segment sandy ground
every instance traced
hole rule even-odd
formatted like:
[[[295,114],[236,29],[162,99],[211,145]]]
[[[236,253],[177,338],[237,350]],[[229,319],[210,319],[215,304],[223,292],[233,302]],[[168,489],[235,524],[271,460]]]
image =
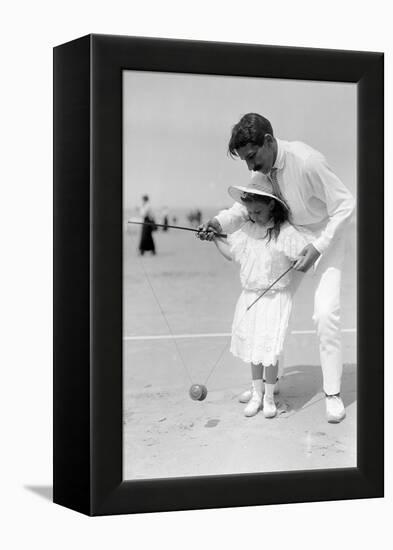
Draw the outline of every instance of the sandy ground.
[[[141,260],[136,256],[137,234],[125,232],[124,293],[124,479],[139,479],[350,467],[356,466],[356,332],[343,332],[344,369],[342,391],[347,413],[346,419],[340,424],[327,424],[317,341],[311,323],[312,302],[312,278],[306,279],[298,292],[290,334],[286,345],[283,376],[277,398],[279,413],[275,419],[265,419],[262,412],[252,418],[245,418],[237,396],[250,384],[249,367],[230,355],[228,348],[233,309],[240,290],[237,268],[217,254],[213,245],[197,241],[191,233],[172,231],[155,233],[158,253],[156,257],[146,256]],[[343,328],[353,329],[356,325],[356,277],[354,249],[350,246],[343,282]],[[188,394],[191,383],[207,384],[208,397],[202,402],[191,400]]]

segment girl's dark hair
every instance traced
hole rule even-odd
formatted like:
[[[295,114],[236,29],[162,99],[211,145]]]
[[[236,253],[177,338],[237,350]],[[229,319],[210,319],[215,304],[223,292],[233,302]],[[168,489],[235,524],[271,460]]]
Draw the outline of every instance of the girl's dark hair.
[[[246,145],[249,143],[262,146],[264,142],[265,135],[269,134],[273,137],[273,129],[269,120],[259,114],[253,113],[248,113],[243,116],[237,124],[233,127],[230,140],[228,146],[228,153],[233,158],[237,156],[237,149]]]
[[[240,196],[241,200],[244,204],[256,202],[261,202],[267,204],[269,204],[271,200],[274,200],[274,206],[271,212],[274,223],[273,227],[267,229],[268,241],[269,242],[273,236],[276,241],[278,237],[280,232],[281,225],[285,222],[290,220],[290,211],[279,201],[266,196],[262,196],[257,194],[245,192]]]

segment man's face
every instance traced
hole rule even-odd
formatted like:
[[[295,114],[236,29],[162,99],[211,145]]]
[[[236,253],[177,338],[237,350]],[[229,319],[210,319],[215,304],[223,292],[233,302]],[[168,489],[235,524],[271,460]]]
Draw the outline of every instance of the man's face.
[[[249,170],[261,172],[266,175],[270,173],[274,163],[274,149],[272,140],[265,137],[264,145],[260,146],[252,143],[249,143],[244,146],[237,149],[237,153],[240,159],[245,161]]]

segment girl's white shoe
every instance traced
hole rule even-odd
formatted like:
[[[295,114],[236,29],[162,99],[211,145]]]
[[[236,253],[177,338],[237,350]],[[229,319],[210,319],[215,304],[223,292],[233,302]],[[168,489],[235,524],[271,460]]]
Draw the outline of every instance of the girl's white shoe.
[[[251,417],[257,414],[259,411],[261,407],[262,403],[262,395],[257,392],[254,390],[248,403],[244,410],[244,415],[247,417]]]
[[[265,418],[271,418],[275,417],[277,413],[277,409],[273,398],[269,397],[265,394],[263,400],[263,411]]]

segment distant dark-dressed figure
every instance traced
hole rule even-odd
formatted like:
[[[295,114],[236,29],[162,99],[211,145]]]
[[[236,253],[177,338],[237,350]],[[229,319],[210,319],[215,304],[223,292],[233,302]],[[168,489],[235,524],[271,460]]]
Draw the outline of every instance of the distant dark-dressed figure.
[[[166,207],[163,208],[162,216],[163,222],[162,220],[163,226],[163,230],[164,232],[168,231],[169,219],[168,208]]]
[[[149,198],[147,194],[142,197],[142,204],[140,208],[140,214],[143,222],[147,224],[142,226],[141,235],[139,246],[139,251],[141,255],[149,251],[154,255],[156,254],[155,244],[153,238],[153,231],[156,230],[154,217],[149,203]]]

